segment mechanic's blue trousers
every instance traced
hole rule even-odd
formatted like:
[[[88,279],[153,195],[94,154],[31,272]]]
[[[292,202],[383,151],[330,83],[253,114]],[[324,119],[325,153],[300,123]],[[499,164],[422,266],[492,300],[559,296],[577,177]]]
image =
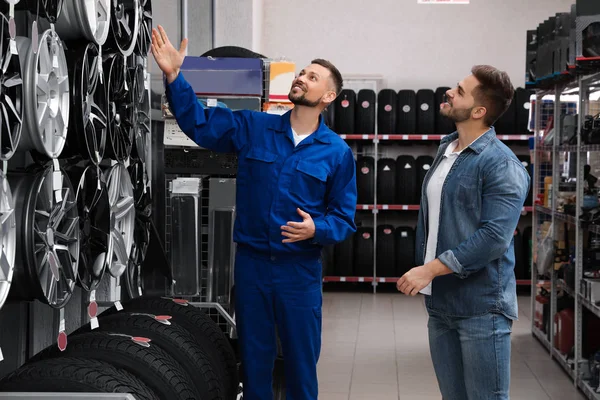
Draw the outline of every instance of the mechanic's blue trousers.
[[[322,319],[321,315],[322,301],[322,267],[319,259],[307,261],[292,261],[259,255],[238,245],[235,269],[235,289],[236,325],[243,369],[244,400],[273,400],[272,378],[275,359],[277,355],[276,328],[281,341],[284,361],[287,400],[316,400],[318,396],[317,370],[316,365],[320,354]]]

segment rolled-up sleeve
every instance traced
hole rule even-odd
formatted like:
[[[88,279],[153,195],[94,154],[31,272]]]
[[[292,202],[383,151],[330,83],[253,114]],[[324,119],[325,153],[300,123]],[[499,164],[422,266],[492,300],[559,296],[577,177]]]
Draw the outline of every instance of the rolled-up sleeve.
[[[523,167],[514,160],[508,158],[483,179],[481,225],[471,236],[456,247],[446,251],[439,255],[438,259],[450,269],[460,278],[465,278],[483,268],[492,261],[499,258],[507,251],[513,237],[530,185],[530,177]]]
[[[180,72],[176,79],[166,87],[166,93],[170,108],[181,130],[192,140],[201,147],[220,152],[237,152],[246,144],[252,121],[253,113],[247,110],[235,111],[222,107],[210,107],[206,108],[199,102],[193,89]]]
[[[356,209],[357,196],[356,177],[356,166],[352,150],[348,148],[345,152],[332,177],[327,193],[326,204],[327,202],[327,210],[325,216],[314,219],[315,227],[315,233],[314,242],[321,245],[329,245],[344,241],[348,236],[356,231],[356,226],[354,220]]]

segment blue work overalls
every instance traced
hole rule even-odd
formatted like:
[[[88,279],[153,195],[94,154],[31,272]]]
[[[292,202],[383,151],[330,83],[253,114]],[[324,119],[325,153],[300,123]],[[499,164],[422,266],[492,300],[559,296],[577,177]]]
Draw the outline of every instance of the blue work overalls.
[[[320,257],[322,246],[341,242],[356,230],[354,219],[356,207],[356,166],[353,153],[346,143],[320,121],[318,130],[295,146],[290,124],[290,111],[283,116],[251,111],[232,111],[223,107],[206,108],[198,102],[193,90],[181,74],[166,88],[170,107],[182,131],[200,146],[214,151],[238,153],[238,162],[234,240],[237,244],[235,272],[235,292],[236,322],[243,367],[244,400],[264,400],[272,398],[272,374],[276,351],[276,328],[281,339],[286,377],[286,395],[289,400],[317,399],[318,390],[316,365],[320,354],[321,341],[322,271]],[[310,215],[316,227],[314,239],[284,244],[281,227],[291,221],[301,222],[298,207]]]

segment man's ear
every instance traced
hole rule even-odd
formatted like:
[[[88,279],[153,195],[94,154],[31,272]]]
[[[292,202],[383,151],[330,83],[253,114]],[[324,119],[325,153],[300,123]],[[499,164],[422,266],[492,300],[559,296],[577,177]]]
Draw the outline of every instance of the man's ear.
[[[472,114],[472,118],[475,119],[480,119],[484,118],[487,113],[487,109],[484,107],[477,107],[473,110]]]
[[[326,92],[321,101],[327,105],[328,105],[332,104],[335,100],[337,96],[335,92],[336,91],[330,91]]]

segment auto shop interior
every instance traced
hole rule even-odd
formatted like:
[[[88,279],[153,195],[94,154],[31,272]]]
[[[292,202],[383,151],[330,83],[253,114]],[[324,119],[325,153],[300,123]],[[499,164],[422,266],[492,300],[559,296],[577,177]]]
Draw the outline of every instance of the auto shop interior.
[[[426,295],[406,296],[396,283],[416,266],[417,228],[423,185],[444,138],[456,131],[455,123],[439,114],[448,93],[478,65],[491,65],[507,73],[515,90],[509,109],[494,124],[496,138],[510,149],[529,174],[530,185],[509,249],[515,262],[508,291],[518,299],[518,317],[511,326],[509,359],[493,371],[509,379],[503,399],[531,400],[600,399],[600,203],[599,199],[600,155],[600,2],[596,0],[379,0],[368,4],[358,0],[306,0],[296,2],[265,0],[0,0],[0,132],[0,399],[204,400],[258,398],[259,389],[279,400],[291,397],[330,400],[431,400],[443,397],[429,340]],[[239,154],[202,148],[182,132],[166,94],[167,80],[152,53],[153,29],[161,25],[177,51],[183,38],[189,39],[181,71],[201,105],[285,116],[294,106],[288,95],[300,71],[318,57],[332,62],[343,76],[343,89],[319,117],[354,154],[357,197],[354,219],[356,230],[341,241],[322,246],[320,345],[314,378],[286,375],[286,354],[277,330],[273,335],[273,369],[270,389],[244,376],[236,311],[235,260],[240,248],[234,240],[240,198],[236,199]],[[478,382],[490,394],[500,378]],[[468,399],[490,398],[470,393]]]

